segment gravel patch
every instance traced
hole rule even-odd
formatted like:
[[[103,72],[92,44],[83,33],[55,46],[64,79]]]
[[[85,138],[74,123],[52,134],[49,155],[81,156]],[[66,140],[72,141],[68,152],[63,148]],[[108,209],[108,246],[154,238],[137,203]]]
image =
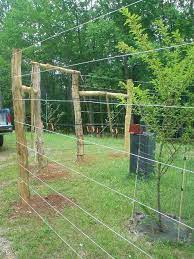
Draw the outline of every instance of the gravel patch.
[[[5,232],[0,229],[0,258],[7,259],[16,259],[16,257],[13,251],[11,246],[11,242],[8,240],[3,236],[2,236],[4,233]]]

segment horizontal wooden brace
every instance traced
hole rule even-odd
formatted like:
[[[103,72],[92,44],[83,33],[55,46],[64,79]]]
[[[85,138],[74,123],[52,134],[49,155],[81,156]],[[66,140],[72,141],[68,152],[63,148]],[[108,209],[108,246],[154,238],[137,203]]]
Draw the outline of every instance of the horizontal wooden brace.
[[[126,98],[128,98],[128,95],[127,94],[119,93],[115,93],[103,91],[79,91],[79,95],[82,96],[86,96],[90,97],[95,96],[104,96],[117,98],[121,97]]]
[[[37,94],[38,93],[37,90],[35,90],[31,87],[23,85],[22,84],[22,88],[21,86],[23,92],[31,94],[29,93],[32,93],[32,90],[34,94]]]
[[[48,64],[44,64],[32,61],[31,64],[33,65],[37,64],[41,67],[47,70],[54,70],[59,71],[66,74],[80,74],[80,71],[74,70],[69,69],[61,67]]]
[[[33,88],[23,85],[21,87],[23,92],[30,93],[31,93],[32,89]]]

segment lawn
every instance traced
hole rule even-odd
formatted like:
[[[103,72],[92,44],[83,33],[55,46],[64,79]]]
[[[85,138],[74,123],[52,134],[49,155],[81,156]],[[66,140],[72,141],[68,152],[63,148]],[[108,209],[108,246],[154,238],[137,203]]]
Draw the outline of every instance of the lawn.
[[[18,258],[77,258],[76,254],[47,226],[49,225],[76,251],[85,258],[108,258],[108,255],[70,224],[69,220],[102,247],[115,258],[148,258],[145,254],[128,242],[130,242],[155,258],[194,258],[194,246],[190,243],[181,243],[151,239],[143,235],[129,231],[129,227],[133,204],[131,200],[111,190],[111,188],[129,197],[133,197],[135,182],[135,175],[129,175],[129,159],[123,154],[112,149],[123,149],[123,139],[86,137],[89,142],[100,144],[95,146],[90,143],[85,147],[86,158],[84,162],[79,164],[75,162],[76,141],[71,136],[67,137],[51,134],[44,134],[45,150],[46,156],[50,158],[49,163],[57,162],[63,165],[58,167],[64,176],[53,179],[39,180],[30,176],[31,196],[41,195],[45,197],[59,192],[79,206],[65,204],[58,215],[53,208],[53,213],[49,210],[38,208],[38,212],[45,221],[44,223],[32,210],[21,211],[18,204],[20,200],[17,188],[18,167],[16,158],[15,135],[6,135],[5,145],[0,152],[0,235],[10,241],[14,252]],[[178,215],[180,199],[180,192],[182,176],[182,172],[176,169],[170,169],[162,179],[162,207],[164,212],[171,215]],[[193,226],[194,218],[194,190],[193,186],[194,180],[194,175],[187,172],[183,206],[183,217],[182,221],[186,224]],[[154,176],[147,180],[138,180],[136,199],[156,209],[156,180]],[[183,167],[183,154],[181,150],[177,155],[174,165]],[[193,170],[194,160],[191,152],[187,168]],[[34,164],[34,152],[29,150],[31,166]],[[146,213],[141,206],[136,205],[136,212]],[[155,212],[150,212],[150,217],[156,216]],[[28,144],[31,148],[30,137],[28,134]],[[107,150],[103,145],[114,148]],[[121,234],[125,240],[113,232]],[[104,222],[103,226],[99,221]],[[108,185],[109,189],[104,187]],[[113,231],[106,227],[110,227]]]

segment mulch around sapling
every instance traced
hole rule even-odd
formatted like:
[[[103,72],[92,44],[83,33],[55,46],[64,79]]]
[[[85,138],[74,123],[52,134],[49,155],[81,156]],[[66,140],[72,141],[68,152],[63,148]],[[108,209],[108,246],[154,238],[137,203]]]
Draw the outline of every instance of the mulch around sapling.
[[[66,180],[70,178],[70,173],[67,171],[63,169],[65,168],[55,163],[49,163],[48,165],[40,170],[39,170],[37,166],[29,166],[29,171],[33,173],[31,174],[34,174],[34,176],[31,175],[32,177],[36,179],[36,177],[37,177],[42,180],[53,180],[62,179]]]
[[[151,217],[144,214],[140,212],[136,212],[133,219],[131,219],[128,225],[129,231],[132,233],[138,234],[140,236],[146,236],[152,241],[158,240],[163,241],[177,242],[178,232],[178,223],[172,220],[174,219],[178,220],[178,218],[174,215],[167,215],[171,218],[168,218],[162,215],[162,221],[163,231],[161,232],[159,228],[157,220],[155,217]],[[185,226],[184,225],[180,225],[180,232],[179,241],[181,242],[185,242],[190,243],[194,241],[192,235],[192,231]]]
[[[15,205],[14,206],[14,212],[11,216],[11,218],[14,218],[22,214],[23,215],[37,215],[37,213],[42,214],[46,214],[53,215],[58,213],[49,205],[52,205],[56,210],[61,211],[66,207],[74,207],[75,200],[72,198],[66,197],[59,195],[55,194],[51,194],[46,196],[41,196],[41,197],[37,195],[32,196],[28,202],[28,204],[22,203],[21,202]]]

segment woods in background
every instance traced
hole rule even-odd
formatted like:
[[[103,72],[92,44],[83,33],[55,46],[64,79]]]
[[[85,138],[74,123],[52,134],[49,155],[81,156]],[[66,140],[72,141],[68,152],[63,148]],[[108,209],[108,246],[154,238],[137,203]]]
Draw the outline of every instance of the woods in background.
[[[129,36],[128,28],[123,26],[125,19],[120,12],[114,13],[107,17],[85,25],[75,30],[70,31],[47,41],[43,41],[45,39],[60,32],[81,24],[93,18],[130,3],[126,0],[107,1],[107,0],[96,1],[56,0],[52,1],[44,0],[34,0],[30,1],[22,0],[0,0],[0,91],[3,96],[5,106],[11,106],[10,75],[10,62],[12,50],[15,47],[23,49],[27,48],[23,53],[23,74],[30,71],[28,63],[32,60],[64,66],[71,64],[98,58],[115,55],[119,53],[117,46],[119,41],[127,42],[130,46],[134,44],[133,38]],[[151,38],[153,35],[153,22],[157,19],[162,19],[168,27],[169,31],[173,31],[179,29],[185,40],[189,40],[192,38],[193,26],[192,22],[193,10],[193,0],[187,1],[174,1],[148,0],[129,7],[130,12],[141,15],[143,27]],[[83,84],[91,87],[120,89],[118,83],[120,79],[126,79],[130,78],[134,80],[145,81],[150,81],[150,74],[144,63],[131,57],[104,61],[99,63],[83,65],[77,68],[85,75],[91,74],[93,77],[83,77]],[[61,75],[57,75],[50,73],[42,73],[42,96],[48,95],[48,99],[50,98],[54,99],[61,98],[67,99],[70,93],[69,86],[70,82]],[[30,76],[23,77],[23,82],[30,83]],[[105,80],[97,78],[104,76],[110,78]],[[149,84],[145,84],[145,88],[149,88]],[[32,48],[27,47],[34,44]]]

